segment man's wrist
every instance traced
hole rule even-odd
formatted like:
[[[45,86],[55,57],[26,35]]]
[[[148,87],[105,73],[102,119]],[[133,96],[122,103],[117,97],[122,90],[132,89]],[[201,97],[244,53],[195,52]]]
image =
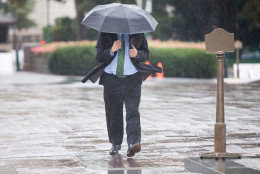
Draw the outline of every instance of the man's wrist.
[[[114,51],[113,53],[111,48],[110,53],[110,55],[113,56],[114,55]]]

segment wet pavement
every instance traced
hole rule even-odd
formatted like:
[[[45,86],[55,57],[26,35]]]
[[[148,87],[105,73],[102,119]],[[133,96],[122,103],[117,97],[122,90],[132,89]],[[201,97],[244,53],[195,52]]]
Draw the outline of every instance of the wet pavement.
[[[244,157],[241,159],[230,159],[232,158],[221,159],[215,160],[217,159],[201,159],[197,157],[196,158],[192,157],[193,158],[185,158],[184,165],[185,163],[185,169],[193,173],[197,172],[205,174],[260,174],[260,170],[256,169],[254,169],[255,167],[251,168],[248,164],[252,163],[255,166],[260,166],[259,159],[259,157]],[[242,164],[246,161],[247,165]]]
[[[119,155],[113,156],[107,155],[110,147],[107,136],[103,95],[103,87],[89,82],[82,84],[79,77],[48,75],[34,73],[20,72],[12,75],[0,76],[0,173],[38,174],[42,173],[46,174],[53,173],[57,174],[86,173],[110,174],[123,173],[135,174],[180,173],[188,173],[184,168],[184,159],[188,157],[198,157],[200,153],[214,152],[214,127],[216,116],[216,80],[186,79],[167,78],[162,81],[155,79],[143,83],[140,109],[142,130],[142,151],[133,158],[126,158],[127,145],[125,136]],[[260,157],[260,82],[243,85],[225,85],[225,113],[227,129],[227,152],[234,153],[239,153],[243,156]],[[260,170],[260,162],[259,158],[249,161],[242,157],[241,161],[235,160],[255,170]]]

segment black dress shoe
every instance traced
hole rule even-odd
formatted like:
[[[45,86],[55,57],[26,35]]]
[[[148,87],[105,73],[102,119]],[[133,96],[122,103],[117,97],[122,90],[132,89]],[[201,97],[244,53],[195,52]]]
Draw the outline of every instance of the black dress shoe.
[[[127,155],[128,157],[132,157],[136,154],[134,153],[137,153],[141,151],[141,147],[140,143],[137,143],[133,145],[131,143],[128,147]]]
[[[113,155],[118,154],[118,150],[122,149],[121,148],[121,145],[116,145],[112,144],[112,146],[109,152],[110,155]]]

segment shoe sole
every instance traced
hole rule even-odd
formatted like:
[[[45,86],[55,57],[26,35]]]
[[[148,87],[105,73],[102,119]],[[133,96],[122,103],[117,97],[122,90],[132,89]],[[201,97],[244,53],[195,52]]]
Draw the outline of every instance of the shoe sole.
[[[131,149],[129,153],[126,155],[129,157],[131,157],[135,155],[135,153],[137,153],[141,151],[141,145],[139,144],[135,144]]]

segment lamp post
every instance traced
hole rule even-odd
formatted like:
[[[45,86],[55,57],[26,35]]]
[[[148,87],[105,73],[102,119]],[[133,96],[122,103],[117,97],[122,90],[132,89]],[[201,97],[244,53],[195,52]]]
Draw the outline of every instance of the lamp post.
[[[145,11],[146,5],[146,0],[142,0],[142,7]]]
[[[142,9],[144,9],[145,11],[146,7],[146,0],[142,0]],[[149,37],[148,36],[148,33],[145,33],[145,38]]]
[[[50,17],[49,12],[50,4],[50,0],[47,0],[47,7],[46,5],[47,9],[47,20],[46,35],[46,43],[49,43],[50,41]]]
[[[20,67],[19,56],[19,50],[17,44],[17,28],[15,24],[14,29],[14,40],[13,44],[14,42],[14,47],[16,55],[16,71],[21,71]]]
[[[239,78],[239,48],[240,50],[243,46],[242,42],[238,40],[236,40],[234,44],[234,45],[236,49],[236,56],[237,70],[237,78]]]
[[[13,27],[13,49],[15,50],[16,60],[16,71],[21,71],[19,57],[19,49],[17,41],[18,40],[17,35],[17,28],[16,23]],[[4,13],[7,13],[7,0],[2,0],[4,11]],[[13,13],[15,14],[16,12],[15,8]]]
[[[6,5],[7,1],[8,0],[1,0],[3,7],[3,13],[6,14],[7,12],[7,3]]]
[[[143,0],[141,1],[142,3],[142,9],[147,11],[148,13],[152,13],[152,0]],[[148,37],[148,33],[145,33],[145,37],[147,38]]]

